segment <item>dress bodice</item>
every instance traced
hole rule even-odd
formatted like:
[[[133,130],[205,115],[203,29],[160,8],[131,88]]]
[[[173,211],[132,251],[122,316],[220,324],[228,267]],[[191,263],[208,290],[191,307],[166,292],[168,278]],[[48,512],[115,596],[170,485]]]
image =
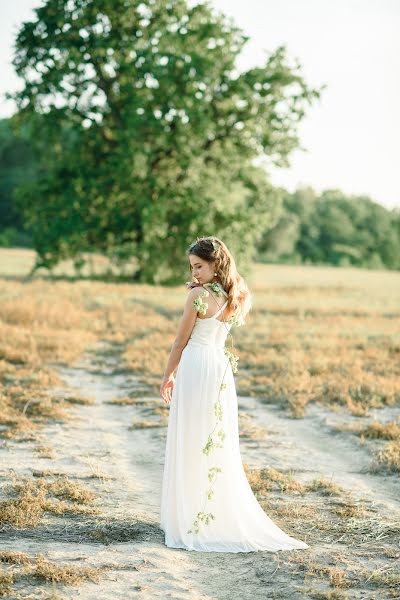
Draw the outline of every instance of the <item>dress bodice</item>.
[[[231,327],[231,323],[226,322],[216,319],[223,312],[229,302],[227,300],[215,314],[210,317],[204,318],[197,317],[187,345],[202,345],[213,346],[219,348],[223,348],[228,334]]]

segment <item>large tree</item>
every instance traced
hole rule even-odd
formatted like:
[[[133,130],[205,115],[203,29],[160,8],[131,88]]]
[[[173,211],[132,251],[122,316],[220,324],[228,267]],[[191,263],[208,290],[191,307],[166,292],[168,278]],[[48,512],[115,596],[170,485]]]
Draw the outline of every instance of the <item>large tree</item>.
[[[185,246],[197,235],[218,234],[239,254],[242,265],[250,260],[257,240],[268,226],[277,196],[264,171],[253,163],[255,158],[266,155],[274,164],[287,166],[290,152],[299,145],[297,126],[307,107],[322,91],[308,87],[299,72],[300,64],[291,65],[283,45],[268,55],[263,66],[239,73],[235,63],[248,38],[228,18],[215,12],[207,2],[189,6],[186,0],[47,0],[31,22],[24,23],[17,36],[14,65],[25,86],[14,96],[18,105],[15,124],[29,123],[42,168],[35,184],[20,190],[18,202],[32,228],[39,265],[51,266],[62,258],[75,257],[88,250],[135,256],[137,281],[169,282],[182,275]]]

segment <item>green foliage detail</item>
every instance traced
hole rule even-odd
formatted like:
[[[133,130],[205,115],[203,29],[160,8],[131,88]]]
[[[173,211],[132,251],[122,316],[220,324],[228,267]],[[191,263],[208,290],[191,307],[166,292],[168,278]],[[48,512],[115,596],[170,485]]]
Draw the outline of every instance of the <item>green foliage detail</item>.
[[[193,523],[193,530],[189,529],[187,533],[199,533],[200,529],[200,525],[201,523],[208,524],[210,521],[215,519],[215,515],[212,513],[207,513],[199,511],[196,518]]]
[[[218,400],[214,405],[214,413],[218,420],[222,420],[223,416],[223,408],[221,402]]]
[[[209,296],[209,292],[206,290],[202,290],[200,294],[199,293],[199,297],[194,300],[193,303],[196,308],[196,310],[202,314],[206,314],[207,309],[208,307],[208,303],[204,302],[203,302],[202,298],[205,297]]]
[[[206,283],[205,282],[204,287],[208,287],[214,292],[216,296],[223,296],[223,291],[221,288],[221,287],[218,282],[209,282],[211,283]]]
[[[235,373],[238,371],[238,367],[237,364],[239,360],[239,357],[228,350],[229,349],[224,348],[224,352],[226,356],[228,356],[229,361],[231,365],[233,373]]]

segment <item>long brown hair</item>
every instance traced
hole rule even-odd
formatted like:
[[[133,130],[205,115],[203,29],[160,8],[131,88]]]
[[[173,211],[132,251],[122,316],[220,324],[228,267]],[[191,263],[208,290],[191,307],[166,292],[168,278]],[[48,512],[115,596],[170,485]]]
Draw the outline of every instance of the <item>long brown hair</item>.
[[[237,316],[242,325],[246,316],[252,307],[252,297],[247,285],[242,276],[238,273],[234,259],[231,253],[223,241],[213,235],[209,237],[198,237],[189,247],[187,251],[188,256],[195,255],[204,260],[210,263],[214,263],[214,270],[223,288],[228,294],[228,304],[229,312]]]

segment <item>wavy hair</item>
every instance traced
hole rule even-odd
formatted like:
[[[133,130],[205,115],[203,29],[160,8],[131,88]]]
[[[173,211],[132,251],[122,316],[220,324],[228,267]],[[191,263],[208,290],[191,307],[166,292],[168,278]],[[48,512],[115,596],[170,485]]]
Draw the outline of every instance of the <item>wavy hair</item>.
[[[214,235],[209,237],[199,237],[191,244],[187,250],[187,255],[195,255],[209,263],[213,263],[213,267],[222,286],[228,294],[228,307],[243,325],[246,316],[252,307],[252,296],[244,279],[237,271],[235,260],[225,243]]]

